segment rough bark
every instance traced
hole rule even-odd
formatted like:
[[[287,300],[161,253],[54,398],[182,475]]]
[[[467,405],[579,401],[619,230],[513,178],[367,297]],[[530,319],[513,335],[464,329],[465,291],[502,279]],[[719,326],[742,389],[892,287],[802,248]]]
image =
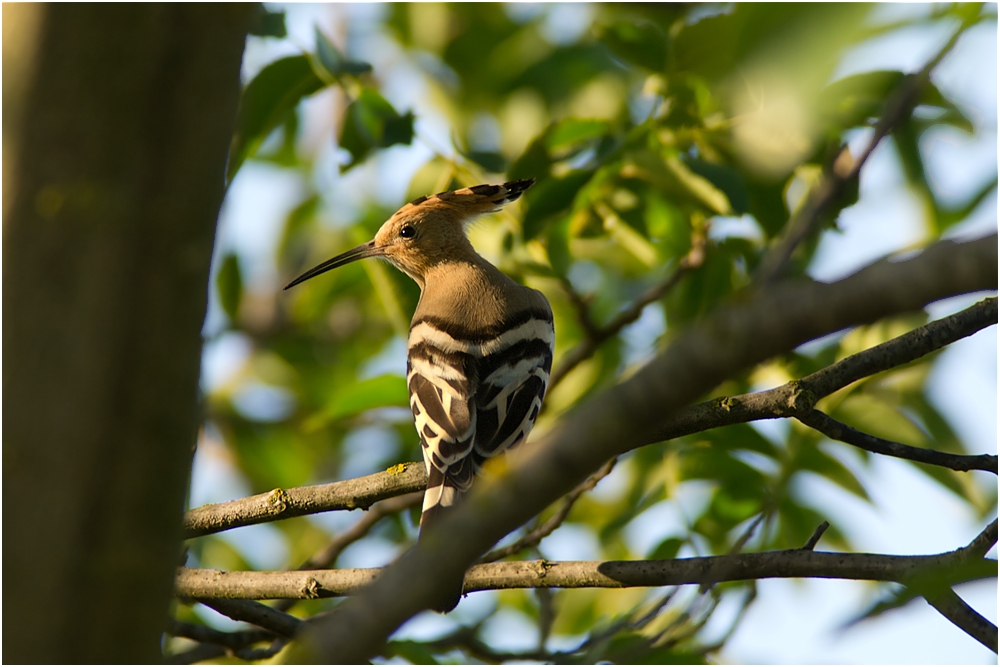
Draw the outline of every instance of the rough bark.
[[[178,561],[183,503],[199,419],[197,397],[203,322],[216,218],[224,193],[225,160],[239,93],[239,71],[246,32],[253,10],[251,5],[117,5],[67,4],[38,6],[36,42],[16,66],[27,72],[13,132],[18,141],[16,154],[5,153],[5,211],[3,232],[4,460],[4,525],[11,539],[3,553],[5,662],[158,662],[160,634],[166,623],[174,570]],[[4,32],[16,31],[17,14],[4,5]]]

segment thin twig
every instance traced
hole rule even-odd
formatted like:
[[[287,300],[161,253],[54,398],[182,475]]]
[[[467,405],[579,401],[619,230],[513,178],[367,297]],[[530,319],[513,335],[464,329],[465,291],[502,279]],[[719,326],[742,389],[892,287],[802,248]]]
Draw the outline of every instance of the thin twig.
[[[617,315],[603,327],[597,327],[590,316],[585,300],[573,291],[571,284],[566,289],[578,314],[578,320],[585,333],[584,340],[562,357],[550,376],[549,391],[580,363],[592,356],[602,344],[619,333],[626,326],[638,320],[648,305],[662,298],[675,287],[686,274],[703,264],[705,253],[705,239],[699,235],[692,238],[692,248],[681,260],[675,270],[661,281],[647,289],[640,297]]]
[[[814,550],[819,541],[830,526],[829,521],[823,520],[817,527],[802,548],[804,550]]]
[[[597,339],[602,335],[600,329],[594,321],[589,310],[589,306],[591,299],[583,296],[578,293],[568,278],[563,277],[560,282],[562,287],[575,311],[577,320],[584,332],[585,338]]]
[[[386,500],[377,504],[367,511],[361,519],[344,532],[337,536],[321,551],[311,557],[298,568],[300,570],[329,568],[334,566],[337,559],[346,547],[366,536],[373,526],[384,518],[410,508],[421,503],[423,496],[423,491],[418,491]]]
[[[961,35],[979,19],[964,21],[945,45],[918,73],[906,76],[900,84],[888,98],[874,130],[873,136],[860,156],[852,162],[846,146],[820,183],[810,192],[806,201],[791,217],[785,227],[787,231],[766,254],[757,268],[754,281],[758,289],[780,278],[795,249],[812,233],[830,207],[843,195],[849,184],[857,179],[863,166],[881,141],[911,113],[927,83],[931,72],[952,49]]]
[[[578,486],[571,492],[565,496],[559,509],[554,515],[537,527],[527,533],[510,545],[490,551],[481,558],[479,562],[484,563],[494,562],[518,553],[528,548],[538,545],[542,540],[553,532],[565,521],[577,500],[585,493],[596,487],[597,483],[612,471],[618,459],[610,459],[601,469]]]
[[[994,455],[959,455],[930,449],[915,447],[876,437],[853,428],[815,409],[794,416],[799,421],[832,439],[846,443],[870,452],[947,468],[962,472],[977,470],[998,473],[998,457]]]

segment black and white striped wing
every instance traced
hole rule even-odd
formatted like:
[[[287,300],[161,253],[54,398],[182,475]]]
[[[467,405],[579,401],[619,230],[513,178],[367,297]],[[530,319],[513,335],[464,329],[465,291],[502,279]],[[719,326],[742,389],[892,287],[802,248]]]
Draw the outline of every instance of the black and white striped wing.
[[[468,490],[485,460],[502,452],[526,438],[538,415],[545,393],[552,361],[554,334],[550,315],[547,320],[529,319],[494,337],[483,340],[465,340],[453,337],[427,322],[416,324],[410,334],[407,375],[411,407],[422,446],[428,473],[428,484],[424,499],[422,524],[434,509],[451,505]]]
[[[424,509],[453,504],[457,494],[467,490],[472,483],[473,469],[470,454],[473,448],[477,422],[477,412],[473,401],[476,365],[474,357],[462,351],[442,349],[428,340],[411,344],[408,354],[407,380],[411,407],[422,448],[429,479],[424,501]]]
[[[477,464],[501,453],[525,439],[533,427],[544,399],[553,358],[554,332],[551,321],[533,319],[507,333],[496,351],[483,357],[479,365],[479,385],[475,397],[477,425],[473,450]]]

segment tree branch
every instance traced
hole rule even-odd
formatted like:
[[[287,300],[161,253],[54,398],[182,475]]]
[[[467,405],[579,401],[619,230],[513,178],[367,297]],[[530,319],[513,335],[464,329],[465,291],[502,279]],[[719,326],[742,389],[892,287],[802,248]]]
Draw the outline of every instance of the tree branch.
[[[936,594],[925,596],[926,601],[952,623],[995,653],[998,653],[998,628],[972,608],[951,589]]]
[[[248,630],[233,632],[225,632],[203,625],[176,620],[172,619],[167,628],[167,634],[177,637],[181,637],[204,643],[214,644],[234,650],[239,650],[256,643],[273,640],[278,636],[267,630]]]
[[[857,160],[851,160],[848,148],[844,148],[821,182],[810,191],[807,199],[788,221],[785,233],[766,254],[759,265],[754,279],[757,286],[765,286],[780,278],[792,254],[802,241],[814,231],[825,214],[845,192],[849,184],[856,181],[862,168],[880,142],[911,113],[929,80],[931,72],[952,49],[961,35],[979,19],[964,21],[945,45],[918,73],[906,76],[887,100],[874,129],[874,133],[866,148]]]
[[[906,445],[876,437],[857,430],[817,410],[811,410],[795,415],[796,419],[830,438],[855,446],[870,452],[948,468],[958,471],[981,470],[998,474],[998,457],[994,455],[960,455]]]
[[[826,334],[925,306],[929,302],[963,293],[997,288],[997,237],[993,236],[965,243],[944,242],[933,245],[914,257],[899,261],[882,260],[848,278],[832,284],[804,283],[780,284],[741,303],[724,308],[680,333],[667,350],[628,380],[589,400],[538,441],[525,444],[501,477],[483,477],[462,505],[427,531],[414,548],[384,570],[376,583],[341,605],[305,635],[290,659],[359,662],[378,652],[391,632],[413,615],[438,603],[449,582],[459,579],[470,564],[503,536],[570,490],[610,458],[642,445],[669,415],[739,371]]]
[[[997,297],[990,297],[960,312],[927,324],[881,344],[853,355],[803,378],[763,392],[714,399],[676,411],[665,419],[652,431],[645,444],[668,440],[713,428],[739,423],[807,414],[818,400],[856,381],[913,361],[998,322]],[[206,505],[188,512],[185,518],[186,537],[191,538],[249,525],[326,511],[365,507],[379,499],[421,492],[426,485],[426,473],[422,462],[406,462],[400,474],[395,468],[361,478],[328,484],[275,491],[215,505]],[[343,536],[370,528],[382,515],[369,514]],[[349,542],[341,544],[338,537],[328,549],[344,548]],[[981,455],[968,457],[982,463],[988,460]],[[984,469],[962,463],[958,469]],[[321,567],[319,560],[302,567]]]
[[[193,538],[239,527],[333,510],[366,509],[378,501],[407,493],[423,491],[426,486],[426,472],[422,463],[411,462],[397,465],[386,471],[359,478],[327,484],[294,488],[286,490],[276,489],[270,492],[228,502],[203,506],[186,512],[184,519],[184,538]]]
[[[967,546],[963,549],[970,560],[984,557],[989,550],[997,543],[998,537],[998,519],[993,519],[995,520]]]
[[[204,599],[194,596],[195,600],[234,620],[250,623],[283,637],[292,638],[303,628],[303,621],[295,617],[249,599],[220,599],[214,595]]]
[[[970,561],[963,549],[934,555],[908,556],[822,552],[800,549],[666,560],[634,561],[509,561],[473,565],[466,574],[464,592],[532,588],[621,588],[690,585],[711,585],[724,582],[778,578],[812,578],[866,580],[905,583],[930,577],[950,585],[997,576],[997,561],[983,558]],[[175,586],[177,595],[203,600],[262,599],[312,599],[355,595],[384,572],[384,568],[360,568],[295,572],[224,571],[179,568]]]

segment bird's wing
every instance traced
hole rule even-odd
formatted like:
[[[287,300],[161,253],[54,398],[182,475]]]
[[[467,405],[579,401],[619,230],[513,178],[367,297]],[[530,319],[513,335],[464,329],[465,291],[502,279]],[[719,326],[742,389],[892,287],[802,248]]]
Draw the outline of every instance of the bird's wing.
[[[527,436],[537,418],[545,392],[552,361],[554,336],[551,320],[529,319],[491,339],[475,341],[456,339],[426,321],[411,329],[408,353],[408,384],[411,408],[422,446],[429,479],[423,507],[422,526],[433,509],[452,505],[459,496],[470,489],[474,477],[485,460],[504,451]]]
[[[483,359],[479,366],[480,385],[475,397],[477,425],[473,450],[477,463],[503,452],[527,437],[539,413],[546,390],[553,357],[551,339],[534,337],[525,339],[513,345],[503,352]]]
[[[469,455],[473,447],[477,421],[474,399],[477,378],[475,357],[465,352],[443,350],[431,340],[423,340],[413,344],[413,336],[409,347],[407,380],[411,407],[422,448],[429,479],[424,502],[424,510],[452,504],[459,493],[466,491],[472,483],[473,467]]]

